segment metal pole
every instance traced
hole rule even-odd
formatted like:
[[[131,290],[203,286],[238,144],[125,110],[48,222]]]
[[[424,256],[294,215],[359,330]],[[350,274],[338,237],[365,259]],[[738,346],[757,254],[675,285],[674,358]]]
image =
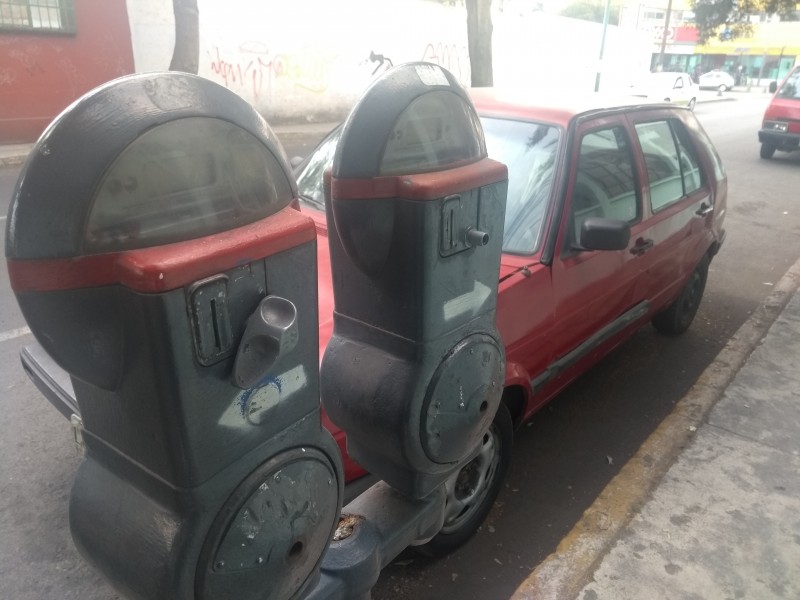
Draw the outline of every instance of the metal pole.
[[[663,71],[663,62],[671,14],[672,0],[669,0],[666,12],[665,19],[664,29],[663,31],[660,49],[659,56],[656,67],[656,71]]]
[[[602,64],[607,30],[610,11],[610,0],[606,0],[603,21],[603,25],[599,57],[598,68],[596,76],[594,91],[599,92]]]

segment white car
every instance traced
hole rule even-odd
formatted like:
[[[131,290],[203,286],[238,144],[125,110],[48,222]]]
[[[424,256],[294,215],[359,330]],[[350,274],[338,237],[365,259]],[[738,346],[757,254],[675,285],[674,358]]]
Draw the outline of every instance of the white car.
[[[699,76],[699,89],[715,89],[721,92],[727,91],[733,88],[734,84],[734,80],[733,76],[726,72],[719,70],[714,70]]]
[[[669,102],[686,105],[691,109],[695,107],[697,96],[697,87],[688,74],[675,72],[658,72],[651,73],[642,81],[631,86],[630,93],[635,96],[647,98],[651,100]]]

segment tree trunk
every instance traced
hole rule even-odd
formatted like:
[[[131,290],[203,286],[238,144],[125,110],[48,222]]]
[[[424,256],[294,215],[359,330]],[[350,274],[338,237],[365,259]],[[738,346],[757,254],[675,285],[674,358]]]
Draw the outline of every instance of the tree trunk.
[[[491,87],[493,83],[492,52],[492,34],[493,28],[491,18],[491,0],[466,0],[468,44],[471,70],[471,87]]]
[[[196,0],[173,0],[173,8],[175,20],[175,46],[169,70],[180,71],[197,74],[199,66],[199,12]]]

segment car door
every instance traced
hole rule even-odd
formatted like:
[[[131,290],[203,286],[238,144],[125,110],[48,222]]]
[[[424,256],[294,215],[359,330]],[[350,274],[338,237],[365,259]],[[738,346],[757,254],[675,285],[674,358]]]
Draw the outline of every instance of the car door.
[[[553,380],[589,356],[599,347],[646,313],[646,307],[637,306],[636,281],[640,271],[637,252],[630,252],[635,239],[640,238],[642,204],[630,130],[623,115],[617,115],[584,122],[577,129],[570,162],[570,169],[557,253],[553,260],[552,275],[555,303],[555,324],[552,342],[556,358],[544,377]],[[589,217],[601,217],[626,221],[631,227],[632,237],[628,248],[616,251],[587,251],[579,248],[580,225]]]
[[[673,88],[671,98],[671,102],[682,104],[688,102],[686,84],[682,75],[677,74],[673,83]]]
[[[647,113],[639,113],[631,117],[644,178],[644,199],[645,217],[638,244],[642,247],[641,264],[643,271],[639,284],[638,297],[649,302],[657,310],[676,297],[687,278],[707,249],[708,241],[705,234],[706,218],[713,210],[712,190],[708,174],[704,172],[697,150],[687,128],[678,116],[671,111],[661,110]]]

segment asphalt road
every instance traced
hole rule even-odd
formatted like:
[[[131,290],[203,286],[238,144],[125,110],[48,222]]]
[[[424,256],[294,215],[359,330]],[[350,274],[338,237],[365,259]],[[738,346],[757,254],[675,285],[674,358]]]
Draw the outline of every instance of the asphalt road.
[[[795,201],[800,184],[800,156],[777,155],[771,162],[758,159],[757,131],[767,99],[763,94],[741,94],[736,101],[699,105],[696,113],[717,146],[728,169],[730,185],[727,242],[711,267],[706,296],[691,331],[678,338],[664,338],[647,326],[554,401],[517,434],[511,475],[484,527],[469,544],[449,557],[435,562],[405,553],[385,570],[372,595],[377,600],[422,600],[438,598],[484,599],[507,598],[536,565],[553,550],[600,491],[688,389],[721,348],[800,254],[800,208]],[[117,597],[75,551],[68,531],[67,504],[72,478],[81,459],[73,447],[69,426],[26,379],[17,360],[18,350],[32,338],[15,331],[25,325],[11,293],[5,269],[0,269],[0,375],[2,379],[0,446],[0,599],[29,600],[106,600]],[[0,169],[0,214],[4,216],[17,171]],[[305,154],[312,142],[308,135],[286,140],[288,155]]]

